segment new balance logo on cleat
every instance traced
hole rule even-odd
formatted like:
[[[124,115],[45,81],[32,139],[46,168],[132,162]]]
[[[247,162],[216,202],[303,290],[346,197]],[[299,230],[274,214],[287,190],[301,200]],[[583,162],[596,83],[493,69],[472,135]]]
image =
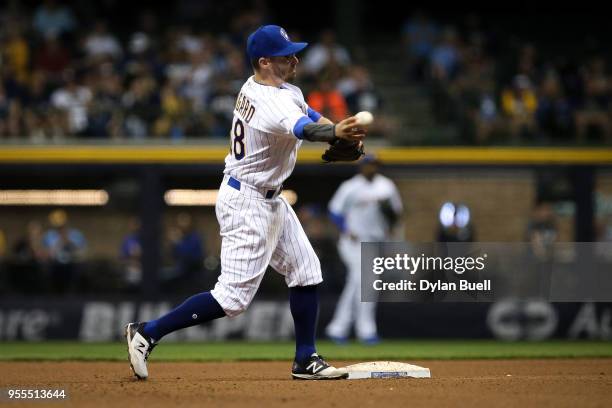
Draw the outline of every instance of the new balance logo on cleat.
[[[137,347],[136,350],[140,352],[140,353],[144,355],[146,352],[147,347],[144,343],[140,342],[139,343],[136,347]]]
[[[325,368],[323,365],[317,365],[316,361],[315,361],[310,364],[310,365],[306,367],[306,370],[311,370],[312,374],[314,374],[321,370]]]
[[[296,361],[293,363],[292,376],[294,379],[313,380],[322,380],[343,379],[348,378],[348,371],[344,368],[336,368],[328,364],[320,355],[313,353],[307,361],[302,364]]]
[[[146,379],[148,376],[147,361],[148,357],[156,344],[144,334],[143,330],[145,323],[130,323],[125,327],[125,332],[128,348],[128,359],[132,370],[138,379]]]

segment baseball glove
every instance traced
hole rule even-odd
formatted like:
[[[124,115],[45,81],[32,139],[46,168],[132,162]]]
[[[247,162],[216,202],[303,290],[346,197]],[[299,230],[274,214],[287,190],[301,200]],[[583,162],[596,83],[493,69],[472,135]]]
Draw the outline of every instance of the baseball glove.
[[[333,141],[329,142],[330,146],[322,155],[322,159],[324,162],[353,161],[358,160],[364,153],[363,144],[358,141],[350,141],[338,138]]]
[[[378,202],[380,211],[387,222],[390,228],[394,227],[399,218],[399,214],[396,213],[391,204],[391,200],[387,198]]]

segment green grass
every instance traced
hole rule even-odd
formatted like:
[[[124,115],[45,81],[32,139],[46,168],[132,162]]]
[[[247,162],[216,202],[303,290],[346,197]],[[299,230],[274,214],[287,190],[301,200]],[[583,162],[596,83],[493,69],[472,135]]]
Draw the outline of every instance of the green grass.
[[[370,360],[464,359],[520,358],[563,358],[586,357],[612,357],[612,342],[599,341],[504,342],[489,340],[465,340],[443,341],[439,340],[399,341],[388,340],[376,346],[365,346],[358,344],[339,346],[324,341],[318,342],[318,351],[328,359],[365,361]],[[157,361],[206,361],[291,360],[294,347],[293,342],[246,342],[232,341],[213,343],[162,343],[155,349],[153,358]],[[0,342],[0,361],[83,360],[112,361],[124,361],[126,357],[125,343],[99,343],[53,342],[32,343],[16,342]]]

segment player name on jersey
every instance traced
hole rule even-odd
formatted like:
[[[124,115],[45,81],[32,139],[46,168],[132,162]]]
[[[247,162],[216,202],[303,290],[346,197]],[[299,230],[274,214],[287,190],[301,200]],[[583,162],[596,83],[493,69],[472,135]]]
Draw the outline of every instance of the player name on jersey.
[[[255,112],[255,106],[253,106],[250,100],[241,92],[240,92],[237,98],[235,109],[243,118],[248,124],[253,117]]]

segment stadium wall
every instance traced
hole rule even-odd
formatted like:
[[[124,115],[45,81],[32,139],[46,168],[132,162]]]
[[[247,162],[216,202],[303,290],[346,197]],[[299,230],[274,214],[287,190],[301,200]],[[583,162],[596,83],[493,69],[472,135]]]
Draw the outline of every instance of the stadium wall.
[[[378,325],[381,336],[386,339],[403,338],[493,338],[511,341],[519,340],[572,339],[589,339],[612,340],[612,303],[550,303],[539,301],[506,301],[494,303],[472,303],[450,304],[420,303],[380,303],[378,310]],[[122,339],[124,322],[148,320],[168,310],[180,300],[168,298],[151,300],[141,299],[122,300],[101,298],[93,299],[41,299],[25,303],[17,299],[0,301],[0,342],[6,341],[78,340],[92,342],[116,341]],[[215,341],[231,339],[243,339],[255,341],[267,341],[289,339],[293,337],[293,321],[286,301],[257,299],[245,313],[237,317],[217,320],[205,325],[197,326],[170,335],[163,341]],[[322,300],[319,324],[319,334],[330,320],[335,302],[331,297]]]

